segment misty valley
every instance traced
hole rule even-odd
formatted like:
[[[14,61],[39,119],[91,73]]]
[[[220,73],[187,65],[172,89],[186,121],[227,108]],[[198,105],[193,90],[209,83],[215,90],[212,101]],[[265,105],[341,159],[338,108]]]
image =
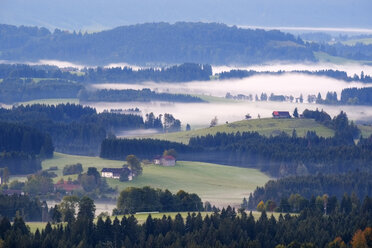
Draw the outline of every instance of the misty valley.
[[[343,247],[372,247],[372,47],[370,34],[318,33],[288,33],[278,30],[240,27],[216,23],[192,22],[163,23],[132,24],[111,29],[88,32],[0,24],[0,247],[273,247],[278,248]]]

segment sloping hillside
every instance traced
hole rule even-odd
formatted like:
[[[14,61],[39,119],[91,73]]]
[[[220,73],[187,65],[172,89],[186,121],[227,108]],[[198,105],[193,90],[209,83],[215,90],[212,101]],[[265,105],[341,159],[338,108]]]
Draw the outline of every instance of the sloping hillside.
[[[334,131],[316,122],[312,119],[276,119],[266,118],[262,119],[244,120],[227,124],[217,126],[209,128],[187,131],[163,134],[160,134],[149,136],[150,138],[154,138],[178,142],[181,142],[187,144],[190,138],[198,136],[204,136],[208,134],[215,134],[218,132],[234,133],[238,132],[257,132],[263,135],[269,136],[272,135],[276,135],[283,131],[291,135],[295,128],[298,136],[303,136],[309,131],[315,131],[319,136],[328,137],[333,135]]]

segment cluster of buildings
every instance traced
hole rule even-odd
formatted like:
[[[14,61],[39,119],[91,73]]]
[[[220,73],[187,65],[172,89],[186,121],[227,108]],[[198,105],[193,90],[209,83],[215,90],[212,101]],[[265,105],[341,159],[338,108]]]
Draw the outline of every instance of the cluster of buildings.
[[[101,172],[101,176],[105,178],[108,178],[119,179],[122,173],[125,172],[128,176],[128,181],[132,181],[134,176],[132,172],[129,167],[125,167],[123,168],[103,168]],[[156,165],[167,166],[175,166],[176,162],[176,161],[175,157],[168,155],[166,156],[157,156],[153,159],[152,163]]]

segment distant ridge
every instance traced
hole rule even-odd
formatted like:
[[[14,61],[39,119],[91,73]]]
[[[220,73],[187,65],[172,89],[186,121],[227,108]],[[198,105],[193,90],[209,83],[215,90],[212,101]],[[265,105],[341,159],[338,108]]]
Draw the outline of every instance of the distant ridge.
[[[179,22],[174,24],[164,23],[151,23],[117,27],[117,28],[100,32],[88,34],[56,30],[52,33],[46,28],[4,25],[0,25],[0,60],[21,61],[37,61],[41,59],[61,60],[92,65],[99,65],[117,62],[124,62],[143,65],[154,64],[174,64],[187,62],[217,64],[253,64],[271,61],[316,61],[310,48],[306,47],[301,39],[276,30],[270,31],[245,29],[214,23],[201,23]]]

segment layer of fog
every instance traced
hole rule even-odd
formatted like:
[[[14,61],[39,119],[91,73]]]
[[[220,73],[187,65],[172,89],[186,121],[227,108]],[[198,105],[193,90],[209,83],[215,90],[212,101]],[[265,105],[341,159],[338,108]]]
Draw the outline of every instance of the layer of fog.
[[[275,30],[279,30],[283,32],[295,33],[304,32],[323,32],[327,33],[346,34],[372,34],[372,29],[364,28],[352,28],[342,27],[338,28],[330,27],[301,27],[269,26],[256,26],[238,25],[238,27],[248,29],[254,29]]]
[[[213,81],[198,81],[183,83],[156,83],[150,82],[139,84],[96,84],[92,87],[99,89],[138,89],[149,88],[158,92],[164,92],[188,94],[208,95],[220,97],[224,97],[228,92],[233,95],[242,94],[247,95],[251,94],[260,96],[261,93],[291,95],[295,97],[299,97],[301,93],[305,99],[311,94],[316,95],[320,92],[324,98],[328,91],[335,91],[340,96],[342,89],[352,87],[365,87],[371,85],[354,82],[347,82],[331,78],[291,73],[292,74],[276,75],[260,75],[242,79]]]
[[[331,69],[334,70],[345,71],[351,78],[355,74],[360,75],[361,71],[363,71],[365,75],[372,75],[372,65],[364,65],[355,63],[345,64],[321,63],[297,64],[291,64],[275,63],[273,64],[262,65],[242,66],[213,66],[213,74],[231,70],[234,69],[246,70],[265,71],[280,71],[278,70],[287,71],[295,71],[306,70],[310,71],[327,70]]]
[[[95,201],[94,203],[96,208],[95,212],[95,216],[97,216],[101,214],[102,213],[106,213],[106,212],[110,215],[111,215],[114,208],[116,208],[116,203],[114,202],[103,202]],[[56,205],[62,203],[59,201],[49,200],[45,202],[47,202],[48,208],[54,207]],[[78,205],[75,210],[77,213],[78,211]]]
[[[134,130],[130,130],[120,131],[115,134],[118,137],[131,137],[144,136],[151,135],[159,133],[159,130],[155,129],[136,129]]]
[[[318,108],[319,110],[323,109],[332,116],[334,116],[340,113],[340,111],[345,111],[348,115],[350,119],[357,120],[365,120],[372,117],[372,107],[366,106],[355,106],[323,105],[304,103],[276,102],[260,102],[238,101],[235,102],[205,103],[175,103],[153,102],[143,103],[145,102],[94,102],[87,104],[97,109],[98,112],[102,112],[104,109],[117,108],[133,108],[137,107],[141,109],[143,114],[152,112],[156,115],[167,113],[172,113],[174,117],[181,120],[183,129],[188,122],[191,125],[192,129],[209,126],[211,119],[217,116],[219,124],[236,121],[244,119],[245,115],[248,113],[254,118],[258,118],[258,114],[262,118],[267,118],[272,117],[273,110],[286,111],[293,113],[294,108],[298,107],[299,113],[306,109],[314,110]]]

